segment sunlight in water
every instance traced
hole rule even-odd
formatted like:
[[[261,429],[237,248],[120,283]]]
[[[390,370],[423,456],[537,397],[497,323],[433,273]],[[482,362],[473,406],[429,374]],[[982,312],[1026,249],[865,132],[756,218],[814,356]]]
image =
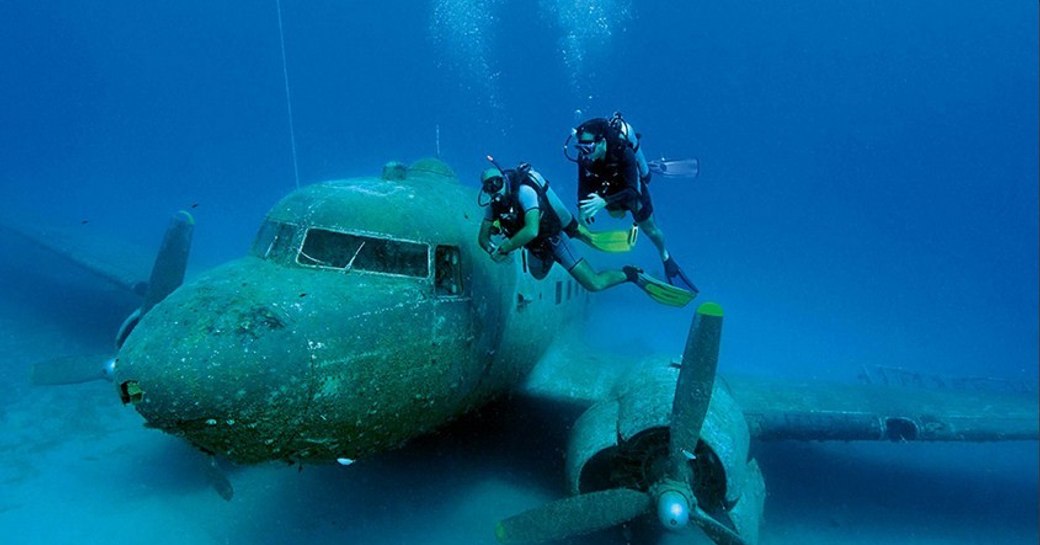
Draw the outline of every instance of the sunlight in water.
[[[587,85],[588,78],[594,70],[594,63],[608,55],[614,45],[613,40],[616,33],[624,30],[625,26],[631,18],[631,5],[629,0],[540,0],[540,11],[551,24],[557,25],[561,35],[559,39],[559,52],[570,76],[570,83],[573,92],[580,96],[586,96],[590,90]]]
[[[482,97],[496,110],[501,108],[499,83],[500,68],[495,65],[491,42],[497,26],[503,24],[498,10],[502,7],[502,0],[438,0],[434,2],[430,26],[430,32],[446,67],[461,76],[461,85],[467,91]],[[540,0],[539,9],[542,19],[558,33],[558,54],[569,75],[570,88],[577,96],[587,98],[593,86],[588,80],[595,72],[596,63],[607,58],[614,49],[614,38],[632,18],[631,0]]]
[[[501,0],[436,0],[433,4],[430,32],[447,68],[456,72],[460,77],[460,83],[466,91],[485,98],[489,106],[496,110],[500,109],[498,86],[499,74],[491,62],[490,39],[498,19],[493,12],[501,4]]]

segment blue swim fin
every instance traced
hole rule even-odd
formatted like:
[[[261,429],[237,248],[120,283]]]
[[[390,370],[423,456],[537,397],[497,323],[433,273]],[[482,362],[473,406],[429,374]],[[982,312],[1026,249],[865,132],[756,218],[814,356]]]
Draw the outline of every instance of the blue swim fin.
[[[662,159],[650,161],[647,163],[651,172],[656,175],[674,178],[688,178],[692,179],[697,177],[699,173],[699,163],[698,159],[680,159],[676,160],[661,158]]]
[[[685,274],[675,261],[673,257],[670,256],[664,263],[666,279],[670,285],[682,287],[694,293],[699,293],[699,290]]]

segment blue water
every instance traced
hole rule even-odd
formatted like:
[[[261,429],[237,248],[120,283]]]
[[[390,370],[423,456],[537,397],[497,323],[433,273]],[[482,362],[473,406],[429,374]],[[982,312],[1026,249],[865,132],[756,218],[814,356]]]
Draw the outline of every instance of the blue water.
[[[943,374],[993,376],[1036,387],[1039,355],[1038,7],[1035,2],[988,4],[930,1],[687,2],[603,0],[350,2],[282,0],[283,29],[300,184],[378,172],[384,162],[441,155],[472,188],[489,152],[505,162],[531,161],[572,204],[575,172],[559,151],[571,127],[584,118],[620,110],[641,133],[648,156],[699,157],[702,172],[696,180],[654,180],[652,195],[671,250],[704,292],[728,311],[721,366],[726,371],[853,381],[863,366],[886,364]],[[80,229],[146,246],[156,244],[170,211],[189,207],[198,219],[192,271],[198,271],[244,253],[264,212],[296,184],[275,2],[88,2],[12,0],[0,4],[0,186],[8,214]],[[867,524],[867,510],[898,524],[893,512],[921,512],[898,528],[949,540],[939,529],[969,515],[939,499],[964,492],[954,481],[991,500],[967,542],[994,528],[1011,528],[1005,542],[1036,542],[1036,444],[949,446],[900,454],[841,445],[777,450],[762,460],[769,478],[793,460],[814,460],[835,473],[844,460],[853,470],[849,488],[860,488],[895,464],[903,489],[927,489],[928,506],[852,493],[825,504],[852,502],[845,515],[832,515],[825,533]],[[271,495],[240,493],[233,534],[243,541],[335,540],[347,535],[359,542],[421,542],[422,533],[399,529],[389,500],[366,500],[380,488],[374,480],[428,458],[410,453],[362,475],[373,481],[340,496],[316,474],[271,471],[247,481]],[[35,256],[3,250],[4,324],[26,328],[6,335],[4,376],[16,381],[34,349],[27,336],[103,350],[127,303],[108,314],[97,290],[73,286],[26,262]],[[658,308],[632,289],[597,295],[591,337],[612,350],[681,347],[689,313]],[[803,525],[811,535],[818,494],[801,479],[785,477],[773,494],[784,500],[762,542],[782,543]],[[103,542],[95,521],[79,533],[48,527],[22,498],[0,503],[0,529],[40,528],[36,543]],[[41,497],[85,497],[103,479],[72,463],[68,491],[55,484],[54,465],[39,469]],[[36,395],[109,399],[106,388],[43,394],[12,384],[4,430],[9,437]],[[291,532],[244,521],[266,516],[278,485],[325,502],[314,508],[297,497],[283,505]],[[149,509],[199,514],[208,510],[204,491],[190,501],[160,481]],[[170,439],[141,431],[153,441],[144,462],[119,448],[124,463],[165,464],[186,454]],[[598,268],[633,260],[653,272],[661,268],[646,239],[629,257],[587,256]],[[197,543],[236,542],[211,513]],[[472,472],[461,469],[438,485],[464,490]],[[97,519],[95,510],[61,506],[76,523]],[[461,449],[448,440],[432,458],[446,464]],[[949,462],[949,479],[934,475],[923,459]],[[466,541],[447,525],[433,532],[443,542]],[[62,410],[52,410],[45,428],[61,435]],[[137,426],[135,416],[114,406],[124,430]],[[68,452],[39,448],[59,466]],[[38,333],[57,323],[64,337]],[[418,498],[437,501],[430,484]],[[184,532],[173,517],[160,523]],[[89,456],[109,460],[113,448]],[[484,469],[487,458],[464,458]]]

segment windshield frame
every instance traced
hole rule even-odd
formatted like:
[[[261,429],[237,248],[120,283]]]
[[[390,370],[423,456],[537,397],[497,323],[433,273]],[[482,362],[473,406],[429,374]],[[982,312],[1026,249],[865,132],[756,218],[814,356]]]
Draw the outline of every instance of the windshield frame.
[[[427,242],[407,239],[390,235],[386,233],[377,233],[358,230],[348,230],[312,225],[304,230],[301,242],[296,250],[293,263],[304,268],[330,270],[344,273],[349,272],[429,281],[433,270],[431,262],[431,244]],[[357,249],[346,265],[338,266],[326,262],[306,253],[308,239],[311,237],[312,231],[320,231],[325,233],[362,239],[363,244],[369,241],[378,241],[385,244],[397,244],[402,246],[420,246],[424,254],[422,261],[423,265],[423,274],[419,275],[401,271],[395,272],[358,267],[354,261],[363,249],[363,245]]]

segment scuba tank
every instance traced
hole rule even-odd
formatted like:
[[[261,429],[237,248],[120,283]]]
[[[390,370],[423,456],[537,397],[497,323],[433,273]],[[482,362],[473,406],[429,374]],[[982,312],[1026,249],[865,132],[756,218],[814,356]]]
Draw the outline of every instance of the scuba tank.
[[[610,126],[617,134],[624,143],[633,150],[638,164],[639,173],[641,180],[645,183],[649,183],[650,177],[650,168],[648,163],[640,146],[641,134],[637,132],[628,122],[624,120],[620,112],[616,110],[609,122]]]

